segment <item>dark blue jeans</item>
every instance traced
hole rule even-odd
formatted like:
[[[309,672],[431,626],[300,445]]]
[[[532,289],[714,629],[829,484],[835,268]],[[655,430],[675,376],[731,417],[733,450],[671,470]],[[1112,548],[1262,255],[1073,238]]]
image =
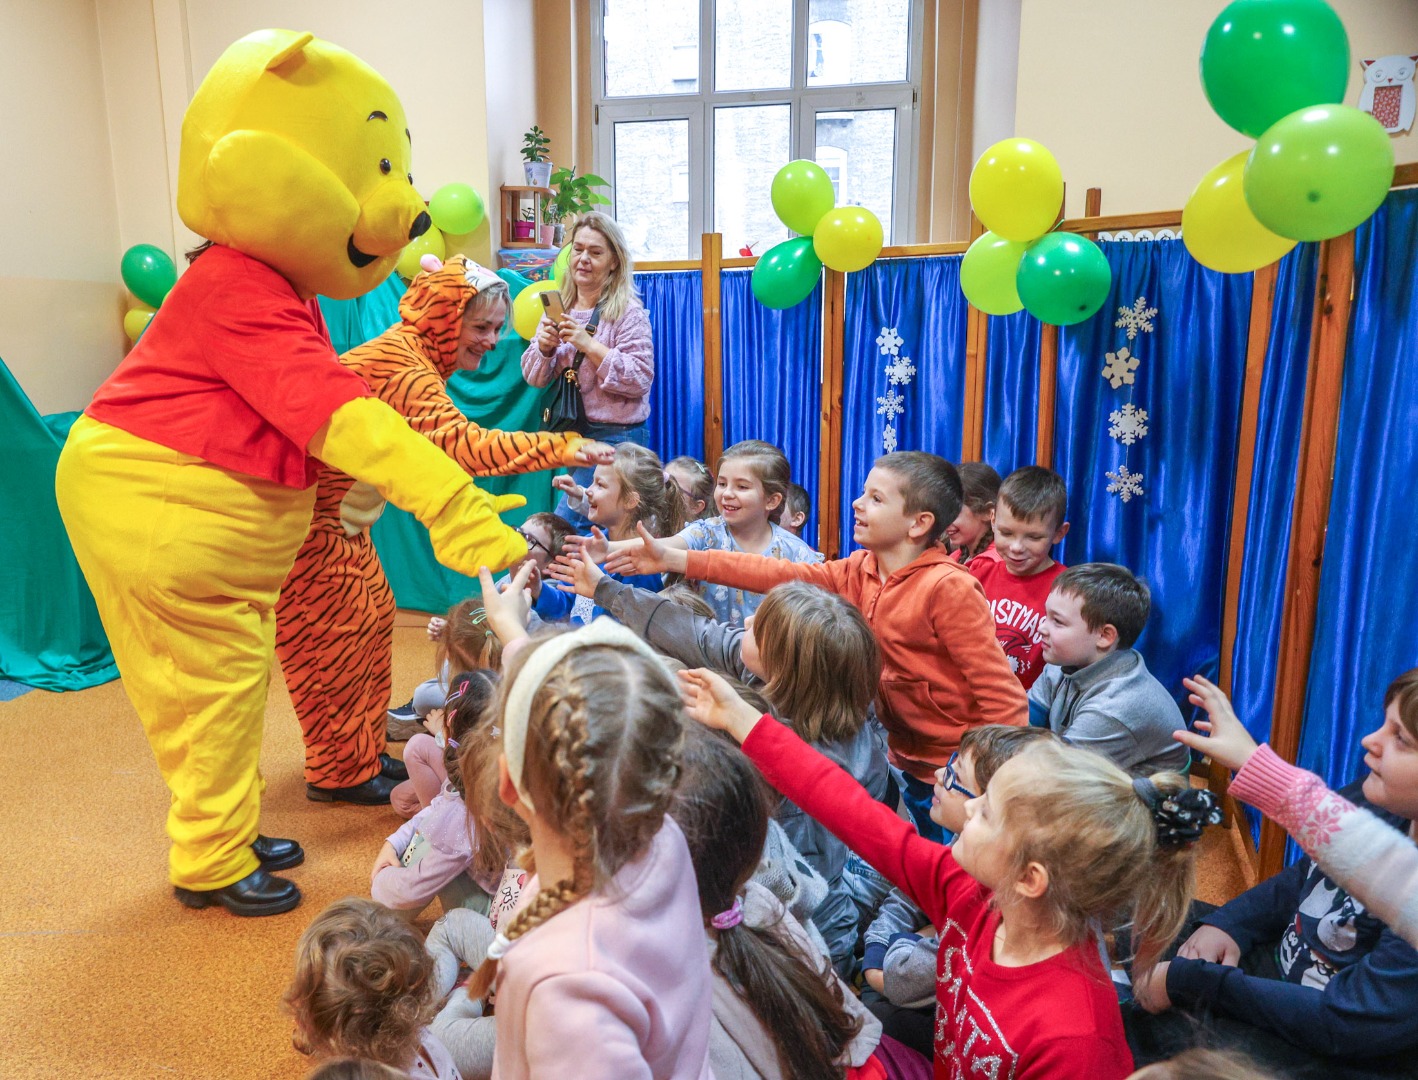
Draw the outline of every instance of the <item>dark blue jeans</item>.
[[[588,422],[581,433],[587,438],[612,445],[632,441],[643,446],[648,435],[648,429],[644,423],[631,425],[607,424]],[[566,496],[563,492],[553,512],[565,519],[580,533],[589,533],[592,523],[582,515],[571,510]],[[594,467],[582,467],[571,470],[570,475],[576,483],[584,488],[589,486],[594,476]]]

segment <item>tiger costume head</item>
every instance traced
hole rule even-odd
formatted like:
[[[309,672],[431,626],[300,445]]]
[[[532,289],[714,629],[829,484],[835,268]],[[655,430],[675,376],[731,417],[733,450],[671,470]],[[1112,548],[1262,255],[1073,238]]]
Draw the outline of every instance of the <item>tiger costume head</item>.
[[[464,314],[470,302],[481,292],[490,290],[506,296],[505,286],[497,275],[460,254],[451,256],[440,268],[418,274],[410,283],[398,307],[405,328],[421,339],[440,376],[446,381],[458,367],[460,338],[463,328]]]
[[[403,108],[387,81],[356,56],[308,33],[271,29],[250,33],[227,48],[199,86],[183,119],[177,197],[180,218],[196,233],[268,264],[293,284],[302,297],[354,298],[388,278],[403,247],[430,228],[431,219],[410,175],[410,137]]]

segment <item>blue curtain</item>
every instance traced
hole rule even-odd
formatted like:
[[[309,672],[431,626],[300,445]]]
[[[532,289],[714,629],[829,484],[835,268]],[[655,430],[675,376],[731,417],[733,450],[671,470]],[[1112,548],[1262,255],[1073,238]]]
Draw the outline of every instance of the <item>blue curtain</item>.
[[[959,462],[962,441],[965,356],[968,307],[959,285],[960,256],[880,260],[847,280],[844,365],[841,551],[844,555],[853,548],[850,502],[859,496],[874,459],[893,449],[928,451]]]
[[[1004,477],[1015,469],[1035,463],[1038,422],[1038,382],[1041,322],[1022,310],[1014,315],[989,318],[986,355],[982,457]]]
[[[1418,664],[1418,561],[1412,552],[1418,529],[1418,505],[1413,496],[1418,467],[1418,265],[1418,191],[1397,191],[1357,233],[1355,294],[1345,364],[1333,488],[1298,763],[1337,787],[1359,776],[1363,753],[1358,740],[1381,724],[1383,691],[1393,678]]]
[[[1150,622],[1138,644],[1155,676],[1182,701],[1181,677],[1198,672],[1214,677],[1218,668],[1226,558],[1251,294],[1250,275],[1224,275],[1205,270],[1190,257],[1181,241],[1102,242],[1114,279],[1107,303],[1093,319],[1061,331],[1054,462],[1068,486],[1071,529],[1065,545],[1067,564],[1104,560],[1123,564],[1148,582],[1153,598]]]
[[[1303,243],[1279,263],[1269,343],[1263,369],[1238,612],[1238,634],[1233,653],[1232,698],[1238,715],[1257,739],[1263,742],[1270,735],[1275,683],[1275,664],[1283,601],[1310,342],[1318,246]]]
[[[818,489],[821,385],[822,295],[820,283],[806,300],[782,312],[766,308],[753,297],[750,286],[751,270],[724,270],[721,279],[721,294],[725,447],[746,439],[761,439],[781,448],[789,460],[793,479],[807,490],[812,510],[802,532],[811,543],[818,533],[815,510]]]
[[[635,282],[647,311],[652,328],[656,373],[650,396],[649,445],[666,462],[681,455],[704,458],[703,277],[700,271],[635,274]]]

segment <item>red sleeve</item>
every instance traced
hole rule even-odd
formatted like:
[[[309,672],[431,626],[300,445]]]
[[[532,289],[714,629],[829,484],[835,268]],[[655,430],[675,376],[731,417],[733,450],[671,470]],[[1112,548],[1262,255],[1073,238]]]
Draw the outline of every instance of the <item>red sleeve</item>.
[[[805,581],[843,596],[849,600],[854,598],[847,589],[850,573],[847,560],[843,559],[813,563],[795,563],[744,552],[706,551],[688,550],[687,577],[693,580],[710,582],[764,594],[780,583],[795,580]]]
[[[276,275],[238,271],[222,277],[219,288],[207,294],[195,311],[189,335],[200,344],[206,364],[258,415],[298,447],[304,448],[340,405],[371,393],[364,380],[341,365],[313,302],[303,304],[289,292],[290,286]]]
[[[801,740],[790,728],[765,715],[743,743],[743,749],[773,787],[824,826],[907,894],[937,927],[943,923],[947,910],[947,887],[952,877],[964,876],[975,890],[979,888],[955,863],[949,847],[921,838],[909,824],[868,794],[851,775]]]
[[[1131,1061],[1117,1042],[1093,1035],[1050,1039],[1030,1049],[1023,1057],[1016,1075],[1017,1080],[1123,1080],[1132,1073]]]

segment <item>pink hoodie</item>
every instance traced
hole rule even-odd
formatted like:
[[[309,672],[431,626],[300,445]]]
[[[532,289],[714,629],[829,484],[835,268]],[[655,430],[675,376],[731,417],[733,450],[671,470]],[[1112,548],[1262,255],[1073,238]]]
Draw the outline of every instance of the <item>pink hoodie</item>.
[[[645,855],[622,868],[612,882],[513,941],[499,965],[496,983],[496,1046],[492,1080],[633,1080],[713,1080],[707,1059],[713,988],[695,877],[686,842],[678,826],[668,816]],[[534,877],[521,894],[518,911],[536,897],[539,881]]]

